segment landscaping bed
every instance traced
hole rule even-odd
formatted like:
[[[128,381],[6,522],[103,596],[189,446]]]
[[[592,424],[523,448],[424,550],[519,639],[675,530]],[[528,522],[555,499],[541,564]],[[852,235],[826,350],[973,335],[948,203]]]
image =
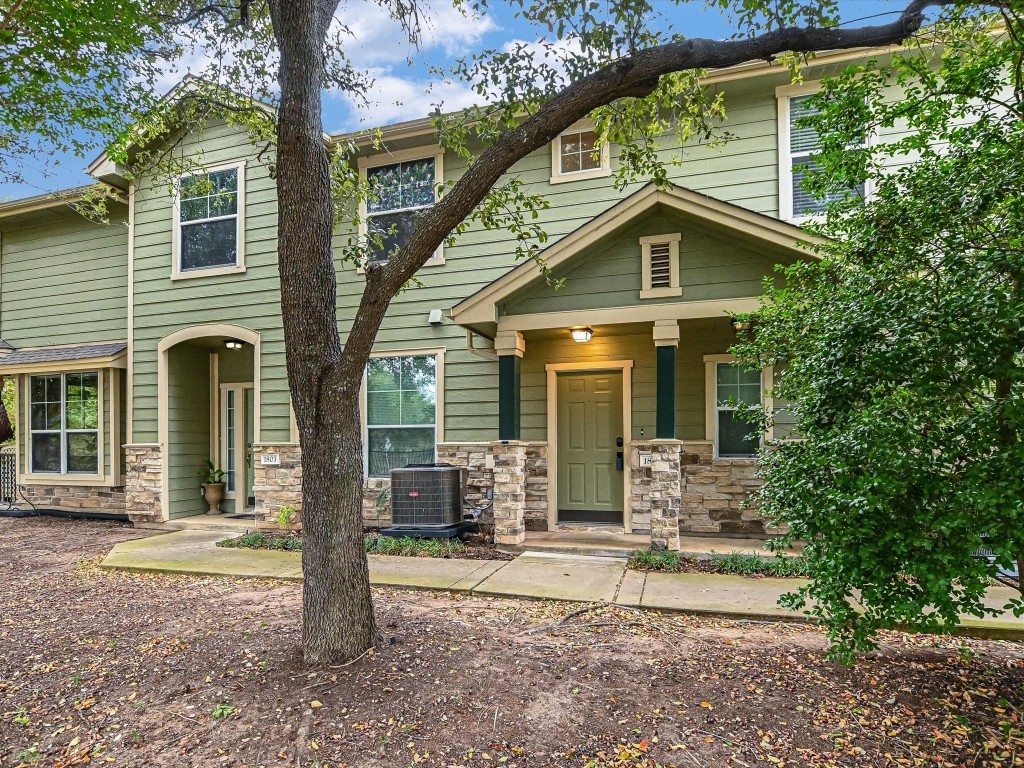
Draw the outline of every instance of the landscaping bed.
[[[484,543],[478,535],[472,535],[465,541],[457,539],[422,539],[410,537],[395,538],[384,536],[377,532],[368,532],[365,537],[365,549],[368,554],[483,560],[512,560],[516,555],[499,551],[492,545]],[[297,533],[248,532],[240,536],[216,542],[218,547],[284,551],[302,551],[302,537]]]
[[[760,577],[798,578],[808,576],[806,561],[800,556],[769,556],[741,553],[719,553],[711,552],[709,557],[705,559],[683,557],[677,552],[666,550],[655,551],[647,550],[636,550],[628,561],[628,568],[643,571],[713,573]]]
[[[1012,768],[1023,753],[1024,663],[1018,643],[884,633],[881,648],[848,669],[824,660],[825,634],[808,625],[731,621],[606,606],[384,589],[373,590],[379,642],[375,650],[349,665],[306,667],[301,659],[301,585],[271,581],[99,570],[95,565],[114,543],[151,533],[87,520],[0,519],[0,765],[28,767],[279,768],[448,768],[669,768],[899,768]]]

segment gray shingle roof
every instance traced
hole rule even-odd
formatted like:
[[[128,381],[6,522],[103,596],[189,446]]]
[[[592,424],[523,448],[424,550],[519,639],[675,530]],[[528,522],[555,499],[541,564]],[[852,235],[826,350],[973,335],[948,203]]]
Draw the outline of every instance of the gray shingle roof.
[[[108,342],[56,347],[17,350],[0,357],[0,369],[16,366],[40,363],[60,362],[113,356],[127,349],[127,344],[123,342]]]

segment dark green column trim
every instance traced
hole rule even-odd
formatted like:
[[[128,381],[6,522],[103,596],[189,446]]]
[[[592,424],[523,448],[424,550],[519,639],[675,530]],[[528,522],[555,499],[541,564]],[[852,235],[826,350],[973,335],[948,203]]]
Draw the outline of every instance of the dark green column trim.
[[[675,439],[676,435],[675,410],[676,378],[676,347],[669,345],[656,347],[657,355],[656,419],[656,439]]]
[[[499,406],[498,411],[499,419],[498,440],[519,440],[521,428],[520,357],[516,355],[503,355],[498,357],[499,377]]]

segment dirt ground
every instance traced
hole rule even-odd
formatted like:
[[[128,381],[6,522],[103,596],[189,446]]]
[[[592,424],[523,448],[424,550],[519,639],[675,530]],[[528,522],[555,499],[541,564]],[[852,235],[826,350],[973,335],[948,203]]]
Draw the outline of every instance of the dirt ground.
[[[1024,766],[1020,713],[1024,702],[1024,663],[1018,644],[887,635],[883,649],[848,670],[825,661],[823,635],[813,627],[721,621],[608,608],[574,613],[580,606],[387,590],[375,592],[381,639],[374,652],[343,668],[305,668],[299,653],[300,585],[274,582],[104,572],[95,565],[114,542],[146,535],[117,525],[46,519],[0,519],[0,766],[295,766],[303,767],[508,766]]]

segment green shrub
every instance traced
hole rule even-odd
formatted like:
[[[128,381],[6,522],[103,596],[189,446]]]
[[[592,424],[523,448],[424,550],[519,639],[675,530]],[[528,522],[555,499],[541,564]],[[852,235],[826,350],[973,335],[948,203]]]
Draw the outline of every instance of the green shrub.
[[[458,539],[421,539],[409,537],[396,538],[388,537],[377,534],[371,534],[365,538],[365,547],[367,552],[373,554],[405,556],[444,557],[460,553],[465,550],[465,545]]]
[[[228,548],[238,548],[272,550],[297,551],[302,549],[302,540],[296,535],[270,535],[260,532],[248,532],[240,536],[217,542],[217,546]]]
[[[377,534],[371,534],[365,537],[365,549],[367,553],[398,556],[414,556],[439,558],[457,555],[465,551],[466,547],[460,539],[419,539],[410,537],[396,538],[388,537]],[[302,538],[296,535],[279,535],[260,532],[251,532],[240,536],[217,542],[217,546],[229,548],[238,548],[268,550],[301,551],[302,547]]]
[[[803,577],[808,575],[809,570],[804,558],[779,555],[769,556],[747,553],[719,553],[711,552],[708,561],[702,561],[683,557],[677,552],[666,550],[653,551],[649,550],[636,550],[629,559],[628,567],[636,570],[674,572],[694,570],[708,571],[716,573],[756,576],[789,577]]]
[[[724,554],[711,552],[711,561],[716,572],[743,575],[761,575],[777,577],[800,577],[807,576],[809,572],[806,560],[802,557],[789,557],[781,555],[767,556],[745,553],[728,553]]]

